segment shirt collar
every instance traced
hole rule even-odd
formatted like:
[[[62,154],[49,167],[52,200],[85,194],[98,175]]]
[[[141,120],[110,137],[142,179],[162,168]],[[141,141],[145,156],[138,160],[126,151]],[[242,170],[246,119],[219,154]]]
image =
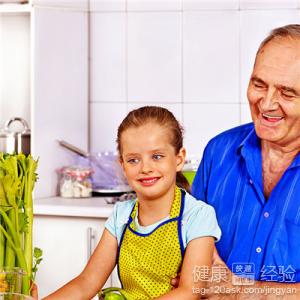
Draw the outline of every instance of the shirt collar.
[[[253,127],[247,135],[240,144],[238,148],[238,152],[243,158],[246,164],[246,167],[250,178],[256,185],[262,189],[263,184],[262,181],[262,166],[261,145],[260,140],[256,134],[255,130],[253,125]]]
[[[239,153],[242,153],[242,156],[244,151],[242,151],[243,148],[251,150],[256,149],[261,149],[260,144],[260,140],[256,134],[254,126],[253,127],[251,130],[242,141],[239,145],[238,148]]]
[[[261,151],[261,142],[260,138],[256,135],[254,124],[252,129],[246,136],[239,145],[237,149],[238,153],[242,155],[244,158],[249,154],[254,151],[258,151],[257,150]],[[291,164],[288,168],[288,169],[296,167],[300,167],[300,150],[299,152]]]

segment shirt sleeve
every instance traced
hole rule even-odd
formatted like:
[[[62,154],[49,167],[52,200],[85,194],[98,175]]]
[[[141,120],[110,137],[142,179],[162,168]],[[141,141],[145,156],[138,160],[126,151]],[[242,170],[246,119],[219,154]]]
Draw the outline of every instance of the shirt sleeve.
[[[110,216],[105,223],[105,227],[111,234],[117,238],[119,244],[124,229],[128,221],[130,214],[135,203],[135,201],[133,200],[129,200],[127,201],[121,202],[117,202],[114,206],[112,214]]]
[[[117,202],[114,206],[112,214],[110,216],[105,223],[105,227],[113,236],[117,237],[117,225],[116,227],[118,204]]]
[[[197,199],[207,202],[207,189],[210,172],[211,165],[212,161],[212,156],[214,148],[213,141],[211,140],[206,146],[199,166],[192,184],[191,191],[192,195]]]
[[[214,208],[212,206],[208,205],[201,201],[203,203],[199,203],[191,209],[187,216],[185,223],[186,237],[186,245],[192,240],[197,238],[209,236],[214,237],[217,242],[221,236],[221,231],[218,225]]]

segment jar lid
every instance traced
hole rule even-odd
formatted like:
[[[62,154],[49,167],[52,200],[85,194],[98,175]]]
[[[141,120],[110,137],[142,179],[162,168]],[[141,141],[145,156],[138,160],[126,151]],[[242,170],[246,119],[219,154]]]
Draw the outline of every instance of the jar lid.
[[[86,178],[90,176],[93,172],[93,169],[89,167],[75,166],[63,166],[59,171],[61,174],[70,176],[71,177],[75,179],[81,180]]]

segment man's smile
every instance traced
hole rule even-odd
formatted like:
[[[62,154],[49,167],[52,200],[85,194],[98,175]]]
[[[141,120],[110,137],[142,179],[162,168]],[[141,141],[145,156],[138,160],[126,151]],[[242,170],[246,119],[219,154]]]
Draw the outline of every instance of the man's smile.
[[[277,125],[280,121],[284,119],[284,117],[280,116],[265,114],[267,113],[262,113],[261,116],[262,116],[261,120],[263,121],[262,123],[266,125],[270,125],[270,123],[273,125]]]

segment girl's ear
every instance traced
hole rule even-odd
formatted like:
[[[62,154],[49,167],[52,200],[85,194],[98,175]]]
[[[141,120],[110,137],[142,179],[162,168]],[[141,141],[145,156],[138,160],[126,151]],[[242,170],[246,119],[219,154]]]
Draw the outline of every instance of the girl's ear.
[[[183,167],[185,163],[186,153],[186,149],[182,147],[179,151],[177,155],[176,154],[177,165],[176,170],[177,172],[182,170]]]
[[[121,156],[119,156],[119,162],[123,170],[124,170],[124,162]]]

